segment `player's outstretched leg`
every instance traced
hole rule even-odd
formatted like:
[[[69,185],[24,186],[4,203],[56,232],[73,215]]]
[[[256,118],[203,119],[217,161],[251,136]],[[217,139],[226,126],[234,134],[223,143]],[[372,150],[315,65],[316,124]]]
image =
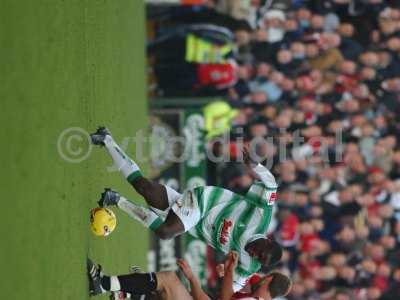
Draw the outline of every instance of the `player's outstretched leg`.
[[[116,292],[111,292],[109,299],[112,300],[120,300],[131,299],[142,300],[143,298],[146,299],[146,297],[142,297],[147,295],[133,295],[133,294],[121,291],[114,291]],[[130,273],[141,273],[140,267],[135,265],[131,265],[129,269]]]
[[[106,188],[102,194],[100,199],[98,203],[100,207],[112,206],[116,206],[127,213],[129,216],[143,224],[146,227],[152,230],[156,230],[163,222],[161,218],[151,210],[140,205],[135,204],[119,194],[119,193],[108,188]]]
[[[150,209],[136,204],[122,196],[117,192],[110,189],[105,189],[98,203],[100,207],[109,206],[116,206],[127,213],[129,216],[138,221],[145,227],[151,229],[160,239],[170,239],[181,234],[186,230],[182,222],[176,214],[171,210],[170,210],[164,222],[155,212]]]
[[[116,276],[108,276],[103,274],[101,266],[95,264],[88,258],[87,269],[88,267],[89,285],[89,291],[90,295],[96,295],[107,292],[112,292],[121,291],[132,294],[148,294],[152,292],[157,290],[157,277],[155,273],[136,273],[124,275]],[[92,292],[95,290],[97,292]]]
[[[109,130],[104,127],[99,127],[97,131],[90,135],[93,144],[103,146],[106,148],[118,169],[127,180],[135,189],[140,195],[144,197],[147,203],[151,206],[160,210],[165,210],[169,207],[167,190],[165,186],[146,178],[142,175],[139,167],[119,146],[113,139]]]

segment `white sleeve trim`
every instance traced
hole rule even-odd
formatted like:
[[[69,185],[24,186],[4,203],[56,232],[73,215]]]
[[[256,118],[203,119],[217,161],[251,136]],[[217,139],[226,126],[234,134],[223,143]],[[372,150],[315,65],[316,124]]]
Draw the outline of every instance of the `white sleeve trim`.
[[[259,163],[258,165],[253,168],[253,169],[260,178],[260,179],[264,184],[266,186],[269,188],[277,188],[278,186],[275,180],[275,178],[273,174],[265,167],[261,164]]]

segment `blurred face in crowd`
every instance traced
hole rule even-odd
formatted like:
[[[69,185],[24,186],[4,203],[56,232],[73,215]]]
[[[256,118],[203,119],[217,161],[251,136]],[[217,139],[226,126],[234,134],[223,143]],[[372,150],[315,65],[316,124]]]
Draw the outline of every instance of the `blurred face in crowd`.
[[[376,54],[378,55],[379,65],[384,66],[386,66],[391,62],[392,58],[389,52],[385,51],[380,51]]]
[[[324,25],[324,17],[320,15],[315,14],[311,17],[310,24],[311,22],[311,27],[315,30],[322,30]]]
[[[300,297],[305,293],[306,289],[303,283],[301,282],[294,282],[290,294],[291,295],[295,297]]]
[[[252,93],[251,94],[251,99],[252,103],[259,104],[265,104],[267,101],[268,100],[267,95],[264,91],[256,91]]]
[[[352,188],[348,187],[339,192],[339,200],[340,200],[342,204],[351,202],[353,198]]]
[[[303,75],[305,76],[296,77],[295,81],[296,85],[296,88],[301,91],[306,91],[306,92],[314,90],[315,84],[312,79],[309,75]]]
[[[321,37],[324,42],[324,47],[327,48],[335,48],[339,46],[341,42],[340,36],[338,34],[334,33],[325,33],[327,32],[323,33]]]
[[[315,278],[319,280],[326,280],[324,281],[332,280],[336,277],[337,273],[335,269],[332,267],[328,266],[324,266],[317,269],[317,270],[314,274],[313,272],[314,278]]]
[[[259,7],[261,4],[261,0],[251,0],[250,3],[251,6],[255,7]]]
[[[354,143],[348,143],[345,147],[345,154],[349,155],[354,154],[359,154],[359,148],[358,144]]]
[[[350,113],[355,113],[359,111],[360,107],[360,103],[355,99],[351,99],[349,100],[341,101],[341,105],[340,108],[343,112]]]
[[[343,267],[346,263],[346,258],[344,254],[340,253],[336,253],[334,254],[333,254],[329,257],[328,262],[330,265],[336,268]]]
[[[361,264],[362,269],[367,272],[372,274],[376,272],[377,267],[373,260],[369,259],[364,259]]]
[[[235,36],[236,42],[238,46],[243,46],[249,44],[251,40],[251,35],[248,31],[244,30],[239,30],[235,32]]]
[[[394,52],[400,51],[400,38],[398,37],[394,37],[390,38],[387,42],[387,47],[392,51],[396,51]]]
[[[287,19],[284,26],[286,31],[297,31],[298,29],[298,22],[294,19]]]
[[[339,241],[345,243],[350,243],[354,241],[355,235],[354,230],[349,227],[346,226],[339,232],[338,237],[337,235]]]
[[[366,66],[372,67],[376,67],[379,63],[379,58],[377,54],[375,52],[369,51],[370,52],[365,52],[360,55],[360,62]]]
[[[394,79],[389,79],[384,81],[381,85],[386,91],[393,92],[400,92],[400,78],[392,78]]]
[[[351,122],[352,126],[360,127],[367,123],[367,120],[365,116],[361,114],[358,114],[351,118]]]
[[[303,206],[307,205],[308,201],[308,195],[304,193],[300,193],[298,192],[296,193],[295,194],[295,202],[298,203],[299,206]],[[306,225],[308,225],[314,228],[311,223],[310,223]]]
[[[380,261],[384,258],[385,252],[384,253],[384,248],[380,245],[374,244],[376,245],[372,245],[369,251],[370,253],[371,258],[375,261]]]
[[[307,128],[302,130],[302,133],[305,138],[312,138],[314,137],[319,138],[321,135],[322,131],[320,127],[315,125],[314,126],[310,126]],[[319,139],[314,140],[317,142],[318,140]]]
[[[318,218],[316,217],[321,217],[323,212],[321,207],[317,205],[315,205],[311,207],[310,211],[310,215],[313,217]],[[313,200],[313,193],[310,198],[310,200]],[[315,203],[314,200],[313,202]]]
[[[272,17],[265,20],[266,27],[281,28],[285,27],[284,26],[284,21],[279,18],[273,17]]]
[[[366,124],[361,127],[361,135],[364,137],[369,137],[373,135],[375,131],[374,127],[370,124]]]
[[[295,87],[295,83],[294,81],[290,79],[285,77],[282,81],[280,85],[280,87],[283,91],[287,91],[288,92],[293,91],[293,90]]]
[[[259,63],[257,67],[257,76],[265,78],[268,78],[272,70],[271,66],[269,64],[265,63]]]
[[[248,123],[248,118],[244,111],[242,110],[240,110],[238,115],[234,118],[233,123],[233,124],[238,125],[246,125],[247,121]]]
[[[385,179],[385,174],[380,170],[375,170],[371,172],[370,172],[367,179],[370,184],[378,184],[384,181]],[[377,151],[378,146],[376,146],[374,150],[375,150],[376,153],[382,152],[386,152],[384,148],[383,151]]]
[[[291,123],[291,117],[285,114],[280,114],[274,121],[276,128],[287,128],[289,127]]]
[[[287,64],[291,62],[292,60],[292,55],[290,51],[285,49],[282,49],[278,51],[277,56],[277,61],[281,64]]]
[[[274,119],[276,117],[277,111],[277,110],[275,106],[267,106],[263,111],[263,115],[268,118],[270,119]]]
[[[315,100],[314,99],[306,98],[302,98],[299,102],[299,109],[304,112],[315,112],[317,109],[317,104]]]
[[[362,67],[360,74],[362,79],[365,80],[374,80],[376,76],[376,72],[374,68],[368,67],[364,67],[363,69]]]
[[[322,80],[322,72],[319,70],[315,69],[310,72],[310,76],[313,81],[314,81],[316,85],[320,83]]]
[[[300,20],[310,20],[312,15],[310,11],[310,10],[303,8],[302,8],[297,11],[297,18]]]
[[[291,44],[290,49],[290,50],[292,54],[293,58],[298,59],[304,59],[306,55],[306,48],[304,44],[299,42],[295,42]]]
[[[303,123],[305,120],[305,116],[303,112],[301,111],[295,111],[293,115],[293,122],[298,123]]]
[[[237,69],[237,74],[240,79],[246,80],[250,78],[250,70],[248,66],[246,65],[239,65]]]
[[[354,28],[352,24],[348,23],[341,23],[338,29],[338,33],[342,36],[344,37],[351,38],[354,34]]]
[[[379,207],[378,212],[379,216],[384,219],[388,219],[392,217],[393,213],[393,208],[392,206],[388,204],[384,204]]]
[[[319,48],[316,43],[311,43],[306,45],[306,57],[309,58],[314,58],[318,56],[319,54]]]
[[[381,291],[376,287],[371,287],[367,289],[367,294],[368,300],[375,300],[380,298],[381,296]]]
[[[253,137],[258,137],[256,136],[263,137],[268,135],[268,129],[266,125],[264,124],[255,124],[250,127],[250,135]]]
[[[288,160],[281,163],[279,168],[281,177],[282,180],[288,182],[294,181],[296,178],[296,171],[295,164],[291,161]]]
[[[356,173],[360,173],[364,174],[367,170],[367,168],[364,162],[362,155],[351,155],[348,162],[350,170]]]
[[[388,35],[393,34],[398,28],[399,27],[398,22],[388,19],[381,19],[379,22],[379,26],[380,30],[383,34]]]
[[[391,273],[391,269],[389,265],[386,263],[381,263],[378,268],[377,273],[379,275],[385,277],[389,277]]]
[[[273,71],[270,75],[269,79],[275,83],[279,85],[279,84],[283,81],[284,77],[282,73],[277,71]]]
[[[311,223],[315,231],[318,232],[322,231],[324,228],[324,222],[320,219],[316,218],[311,220]],[[308,197],[307,196],[305,203],[307,204],[308,200],[307,202]]]
[[[335,297],[336,300],[351,300],[350,296],[345,293],[340,292],[336,294]]]
[[[397,268],[393,273],[393,278],[398,282],[400,282],[400,268]]]
[[[394,19],[395,20],[399,20],[400,18],[400,9],[390,9],[390,18]]]
[[[254,39],[259,42],[266,42],[268,39],[268,35],[266,30],[264,29],[258,29],[254,34]]]
[[[357,66],[354,62],[349,60],[344,60],[346,61],[341,62],[339,67],[339,71],[344,74],[349,75],[353,75],[355,74],[357,70]]]
[[[392,156],[393,161],[396,165],[400,165],[400,150],[398,150],[394,152]]]
[[[389,250],[394,249],[395,245],[396,245],[396,241],[394,237],[389,235],[384,235],[380,240],[381,245],[386,249]]]
[[[381,128],[385,128],[387,127],[387,123],[386,118],[382,115],[377,115],[374,119],[374,126],[379,129]]]
[[[344,266],[339,268],[339,277],[343,278],[344,279],[349,282],[351,282],[355,279],[356,275],[356,272],[354,268],[348,266]]]

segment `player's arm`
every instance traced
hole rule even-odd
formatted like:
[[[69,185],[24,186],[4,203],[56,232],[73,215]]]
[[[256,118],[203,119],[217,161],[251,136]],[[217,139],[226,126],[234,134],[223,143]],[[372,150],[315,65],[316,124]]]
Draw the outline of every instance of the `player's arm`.
[[[249,166],[251,166],[253,170],[257,175],[259,178],[267,188],[277,188],[277,184],[274,175],[265,167],[262,164],[258,163],[252,159],[250,149],[246,146],[244,146],[243,151],[243,159],[245,163]]]
[[[232,290],[233,293],[238,291],[241,290],[246,287],[249,277],[247,276],[243,276],[237,272],[237,268],[229,275],[232,275],[232,280],[228,279],[230,277],[226,278],[226,285],[231,287],[229,288],[223,289],[227,291]],[[224,278],[225,276],[225,268],[224,264],[219,264],[216,270],[219,278]]]
[[[221,288],[221,293],[220,299],[223,300],[230,300],[232,297],[234,293],[233,285],[234,277],[234,273],[238,263],[238,255],[237,253],[232,251],[228,254],[224,264],[224,275]]]
[[[200,282],[194,275],[189,265],[185,260],[181,259],[179,259],[177,263],[182,272],[189,282],[191,287],[191,293],[194,300],[210,300],[210,299],[206,293],[202,290]]]
[[[253,166],[253,171],[257,174],[260,179],[267,188],[275,189],[279,186],[277,184],[274,176],[266,167],[259,163],[254,168]]]

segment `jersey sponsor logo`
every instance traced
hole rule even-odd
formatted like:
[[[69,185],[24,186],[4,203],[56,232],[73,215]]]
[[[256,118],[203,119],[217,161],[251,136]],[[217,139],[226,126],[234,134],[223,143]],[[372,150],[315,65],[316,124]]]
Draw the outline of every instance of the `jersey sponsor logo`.
[[[228,242],[229,232],[233,224],[234,223],[230,220],[224,219],[222,228],[219,240],[220,244],[224,245]]]
[[[274,205],[275,202],[277,198],[277,196],[276,192],[272,192],[268,201],[268,205]]]

